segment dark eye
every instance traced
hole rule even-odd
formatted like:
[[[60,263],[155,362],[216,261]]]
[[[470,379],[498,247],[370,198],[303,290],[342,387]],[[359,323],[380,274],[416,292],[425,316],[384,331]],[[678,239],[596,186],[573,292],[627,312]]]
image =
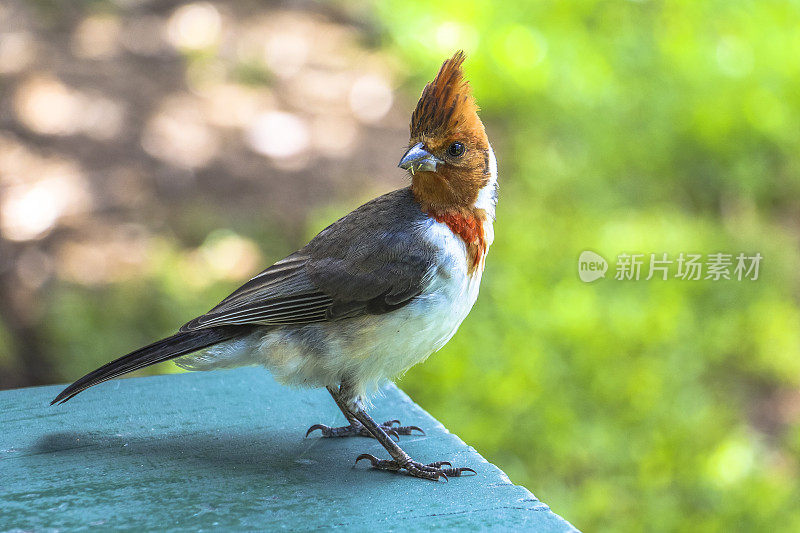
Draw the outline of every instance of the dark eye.
[[[454,142],[448,147],[447,152],[449,156],[456,157],[460,157],[465,151],[465,146],[460,142]]]

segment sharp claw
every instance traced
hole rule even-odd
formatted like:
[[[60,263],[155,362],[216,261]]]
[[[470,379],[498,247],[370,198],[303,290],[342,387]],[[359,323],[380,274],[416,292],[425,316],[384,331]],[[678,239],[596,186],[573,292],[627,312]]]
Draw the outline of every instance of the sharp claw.
[[[305,436],[306,439],[309,436],[311,432],[318,429],[322,431],[324,430],[326,426],[319,424],[315,424],[309,428]]]
[[[385,430],[386,434],[393,437],[399,442],[400,440],[398,432],[395,430],[390,428]]]
[[[455,477],[459,477],[461,476],[463,472],[468,472],[466,471],[473,473],[474,475],[478,475],[477,474],[473,469],[466,467],[460,467],[458,468],[450,468],[446,469],[450,474],[451,476]]]
[[[384,426],[388,426],[390,427],[394,425],[394,424],[401,425],[401,423],[399,420],[395,419],[394,420],[390,420],[383,423]]]
[[[416,426],[407,426],[409,431],[409,432],[415,430],[419,431],[420,432],[422,436],[426,436],[426,435],[425,431],[421,428]]]
[[[378,459],[370,454],[365,453],[360,455],[359,455],[356,460],[354,466],[357,465],[357,464],[360,460],[365,459],[369,460],[374,467],[378,460]]]
[[[414,461],[409,461],[401,465],[396,460],[381,460],[370,454],[365,453],[357,456],[354,466],[360,461],[364,459],[369,460],[373,468],[395,471],[405,470],[407,474],[415,477],[438,481],[443,478],[448,483],[450,477],[457,477],[461,476],[463,472],[470,472],[475,475],[478,474],[472,469],[467,467],[453,468],[440,468],[444,465],[452,466],[449,461],[439,461],[427,464],[421,464]]]

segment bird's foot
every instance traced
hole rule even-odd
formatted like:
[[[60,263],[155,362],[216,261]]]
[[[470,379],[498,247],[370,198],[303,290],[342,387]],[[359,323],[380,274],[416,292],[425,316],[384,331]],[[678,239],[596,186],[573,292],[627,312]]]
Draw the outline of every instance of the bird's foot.
[[[370,454],[361,454],[356,460],[356,464],[363,459],[369,460],[373,468],[397,472],[403,470],[409,475],[415,477],[437,481],[440,477],[446,480],[450,477],[459,477],[465,472],[477,473],[472,469],[467,467],[459,467],[453,468],[450,462],[446,461],[441,461],[425,464],[414,461],[410,459],[402,463],[394,459],[388,460],[379,459]]]
[[[361,436],[375,438],[361,423],[355,421],[348,426],[336,427],[332,427],[321,424],[316,424],[310,427],[306,434],[307,438],[311,432],[320,429],[323,438]],[[411,435],[414,430],[419,431],[422,436],[426,433],[420,428],[416,426],[402,426],[399,420],[391,420],[385,422],[379,426],[388,435],[394,437],[399,440],[399,435]]]

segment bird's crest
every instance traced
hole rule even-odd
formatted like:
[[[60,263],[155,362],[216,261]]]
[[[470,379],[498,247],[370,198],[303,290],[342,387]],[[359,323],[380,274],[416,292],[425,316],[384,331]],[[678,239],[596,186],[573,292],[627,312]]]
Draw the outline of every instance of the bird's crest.
[[[444,62],[435,79],[425,86],[411,119],[410,131],[412,139],[424,136],[436,136],[445,133],[477,133],[477,127],[482,133],[483,127],[477,115],[478,107],[473,97],[470,85],[463,77],[462,67],[465,57],[464,51],[458,51],[449,59]]]

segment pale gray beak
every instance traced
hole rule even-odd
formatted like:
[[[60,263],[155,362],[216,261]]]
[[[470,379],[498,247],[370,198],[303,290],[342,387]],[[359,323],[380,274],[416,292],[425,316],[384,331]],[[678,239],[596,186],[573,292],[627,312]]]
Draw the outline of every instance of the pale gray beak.
[[[421,141],[408,150],[402,158],[398,166],[403,169],[408,170],[412,173],[426,171],[431,172],[435,172],[438,164],[443,163],[443,161],[437,158],[425,149],[424,145]]]

